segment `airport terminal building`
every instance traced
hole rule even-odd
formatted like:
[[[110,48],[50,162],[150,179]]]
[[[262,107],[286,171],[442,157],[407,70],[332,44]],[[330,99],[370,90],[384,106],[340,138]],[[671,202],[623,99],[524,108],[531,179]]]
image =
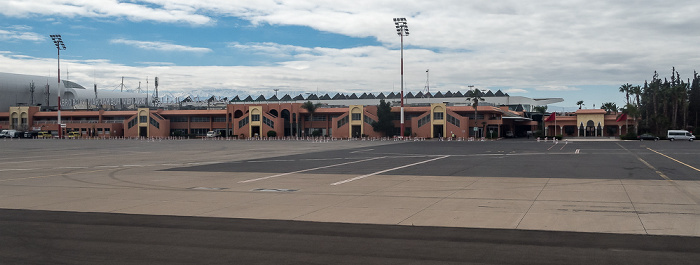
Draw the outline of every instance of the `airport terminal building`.
[[[53,92],[47,87],[45,100],[33,101],[35,90],[29,87],[42,77],[8,74],[2,74],[0,78],[0,90],[5,95],[13,94],[27,102],[9,102],[6,96],[0,106],[0,129],[12,129],[24,131],[47,131],[57,135],[62,126],[64,132],[78,131],[85,137],[153,137],[158,138],[174,136],[204,137],[208,131],[217,131],[221,136],[238,138],[265,137],[272,133],[278,137],[301,137],[317,135],[335,138],[382,137],[382,133],[374,131],[371,124],[378,120],[377,111],[380,100],[385,100],[392,105],[393,122],[396,128],[394,135],[400,135],[400,94],[393,93],[376,95],[369,93],[347,95],[339,93],[332,97],[328,95],[319,96],[312,94],[306,97],[285,95],[281,98],[259,96],[256,100],[249,96],[242,100],[237,96],[232,100],[216,106],[197,107],[181,102],[174,105],[150,107],[144,94],[90,91],[70,81],[62,81],[64,96],[61,101],[65,103],[61,113],[61,126],[58,122],[58,114],[49,95]],[[564,101],[559,98],[534,99],[488,91],[482,95],[483,100],[475,110],[467,99],[466,93],[448,91],[444,93],[407,93],[404,97],[405,135],[411,137],[436,138],[449,136],[462,137],[524,137],[529,132],[538,130],[538,124],[530,115],[533,107]],[[562,134],[580,123],[572,123],[570,117],[560,117],[557,125],[547,123],[545,129],[546,135]],[[606,117],[594,119],[602,126],[620,126],[620,121],[612,122]],[[312,114],[301,106],[307,100],[320,105]],[[584,133],[584,136],[603,136],[599,134]],[[621,129],[612,133],[619,135]]]

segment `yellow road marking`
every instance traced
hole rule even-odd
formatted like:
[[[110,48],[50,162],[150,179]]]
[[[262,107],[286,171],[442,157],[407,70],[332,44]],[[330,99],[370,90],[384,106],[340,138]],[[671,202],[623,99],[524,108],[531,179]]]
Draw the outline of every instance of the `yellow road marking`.
[[[696,171],[700,172],[700,169],[698,169],[692,166],[680,161],[669,156],[659,152],[647,147],[647,149],[658,154],[663,156],[674,161],[690,168],[695,170]]]

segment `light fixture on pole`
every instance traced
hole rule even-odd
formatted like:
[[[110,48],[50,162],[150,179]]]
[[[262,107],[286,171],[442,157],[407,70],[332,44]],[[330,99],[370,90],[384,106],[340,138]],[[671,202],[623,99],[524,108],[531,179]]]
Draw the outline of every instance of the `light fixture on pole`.
[[[61,87],[60,82],[61,84],[60,71],[60,50],[66,50],[66,47],[62,39],[61,35],[50,35],[50,36],[54,43],[57,49],[58,71],[58,107],[58,127],[59,125],[58,134],[59,138],[63,137],[62,136],[62,132],[63,128],[62,129],[61,114],[61,93],[62,95]]]
[[[409,35],[409,32],[406,18],[393,18],[396,27],[397,33],[401,38],[401,101],[400,122],[401,126],[400,133],[400,137],[404,137],[405,128],[404,109],[404,93],[403,89],[404,85],[403,74],[403,37]]]

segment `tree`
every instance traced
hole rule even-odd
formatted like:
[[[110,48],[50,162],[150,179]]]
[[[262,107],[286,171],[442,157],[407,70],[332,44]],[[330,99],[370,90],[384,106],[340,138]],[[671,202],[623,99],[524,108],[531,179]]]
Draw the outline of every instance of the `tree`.
[[[582,109],[583,104],[584,106],[584,101],[581,100],[579,101],[575,104],[579,106],[579,109]]]
[[[617,103],[611,102],[604,102],[606,103],[602,103],[600,109],[602,109],[606,110],[606,114],[610,114],[613,112],[617,114],[618,112],[618,108],[616,104]]]
[[[313,115],[315,112],[321,105],[320,103],[314,103],[310,101],[307,101],[301,105],[301,109],[302,108],[308,111],[310,115],[310,120],[313,121]]]
[[[534,112],[540,113],[542,118],[541,121],[542,126],[541,124],[542,129],[540,130],[544,130],[544,116],[548,108],[549,107],[545,105],[543,106],[537,106],[533,107]]]
[[[625,93],[626,100],[626,104],[629,104],[630,102],[630,94],[632,93],[633,87],[631,84],[627,83],[625,84],[620,86],[619,88],[619,92],[621,92]]]
[[[301,108],[305,109],[309,112],[310,116],[309,120],[312,121],[313,121],[313,115],[315,112],[321,105],[320,103],[314,103],[310,101],[307,101],[301,105]]]
[[[377,118],[379,119],[371,124],[375,132],[382,132],[385,136],[389,136],[393,135],[395,128],[393,120],[393,115],[391,111],[391,106],[389,102],[387,102],[383,99],[381,99],[377,109]]]
[[[467,96],[466,100],[472,102],[472,106],[474,109],[474,115],[475,127],[479,126],[476,122],[477,118],[477,109],[479,101],[484,101],[484,98],[482,97],[482,93],[478,88],[474,88],[473,90],[467,92],[468,96]]]

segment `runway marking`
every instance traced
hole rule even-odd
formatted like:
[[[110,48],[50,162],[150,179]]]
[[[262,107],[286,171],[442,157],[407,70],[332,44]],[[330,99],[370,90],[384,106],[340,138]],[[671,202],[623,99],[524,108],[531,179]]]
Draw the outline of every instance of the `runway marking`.
[[[654,171],[660,176],[666,180],[670,181],[674,181],[668,177],[664,174],[658,170],[653,166],[641,158],[639,157],[636,158],[649,168]]]
[[[616,143],[618,146],[626,151],[631,154],[650,169],[652,170],[657,174],[664,179],[668,181],[673,182],[674,181],[657,169],[649,163],[640,157],[635,153],[632,152],[618,143]]]
[[[559,143],[555,143],[555,144],[548,148],[547,150],[550,150],[551,149]]]
[[[560,149],[560,151],[564,149],[563,148],[567,145],[568,145],[568,141],[566,142],[565,143]]]
[[[659,152],[647,147],[647,149],[658,154],[663,156],[674,161],[690,168],[696,171],[700,172],[700,169],[694,167],[678,160],[669,156]]]
[[[580,149],[576,149],[574,153],[577,154],[581,153],[580,152]]]
[[[365,149],[363,150],[359,150],[351,152],[349,153],[355,153],[362,152],[371,151],[375,149]]]
[[[371,176],[391,171],[408,167],[433,161],[449,157],[451,155],[447,155],[443,156],[427,160],[410,164],[402,166],[384,170],[364,175],[349,179],[334,183],[330,184],[331,185],[339,185],[357,180],[365,178]]]
[[[321,169],[328,168],[345,165],[350,164],[358,163],[368,161],[385,158],[385,156],[381,156],[383,157],[378,157],[349,162],[331,165],[313,168],[307,169],[291,172],[284,173],[270,176],[253,179],[242,181],[237,182],[239,183],[245,183],[279,177],[292,174],[299,173],[316,170]]]

